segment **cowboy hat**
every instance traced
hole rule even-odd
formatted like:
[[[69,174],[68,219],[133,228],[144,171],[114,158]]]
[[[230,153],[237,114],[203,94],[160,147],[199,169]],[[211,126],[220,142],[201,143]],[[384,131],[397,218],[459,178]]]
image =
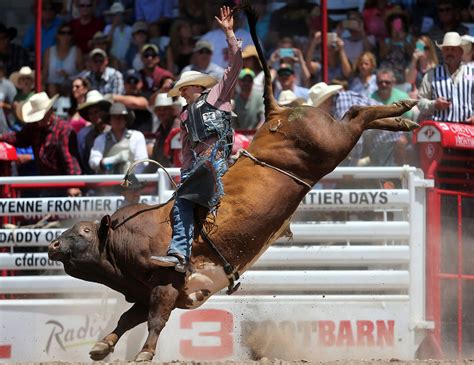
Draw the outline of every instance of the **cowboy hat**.
[[[468,44],[468,42],[462,39],[458,32],[446,32],[443,38],[443,43],[439,44],[441,43],[436,42],[437,47],[441,49],[444,47],[458,47],[465,48]]]
[[[287,105],[292,104],[300,105],[304,103],[305,99],[300,97],[299,99],[296,95],[295,95],[293,91],[289,90],[282,90],[278,98],[278,104],[283,106]]]
[[[253,45],[249,45],[245,47],[242,52],[242,57],[243,59],[251,57],[257,57],[258,59],[258,54],[255,46]]]
[[[317,107],[334,94],[343,88],[341,85],[328,85],[324,82],[320,82],[312,86],[309,90],[309,97],[306,104],[312,106]]]
[[[168,96],[171,97],[179,96],[181,91],[179,91],[182,87],[189,86],[201,86],[207,89],[217,84],[218,82],[216,79],[209,75],[196,71],[184,71],[181,75],[178,81],[174,85],[172,89],[168,91]]]
[[[56,101],[60,94],[57,94],[50,99],[46,93],[47,92],[40,92],[33,95],[22,105],[21,110],[21,114],[22,118],[25,123],[32,123],[41,121],[52,107]]]
[[[35,72],[29,67],[28,66],[24,66],[18,71],[16,71],[11,74],[9,78],[12,83],[18,88],[20,87],[19,84],[19,79],[22,77],[26,77],[30,78],[34,80],[35,76]]]
[[[125,9],[121,2],[114,2],[109,9],[109,10],[103,12],[104,15],[109,16],[107,15],[112,15],[121,14],[125,12]]]
[[[160,93],[158,94],[157,94],[154,105],[154,108],[161,107],[175,106],[176,104],[171,97],[167,97],[169,96],[165,93]]]
[[[109,116],[115,115],[116,116],[125,116],[125,118],[127,122],[127,126],[131,126],[133,123],[135,119],[135,115],[133,111],[127,109],[127,108],[123,103],[119,102],[114,102],[110,108],[109,112]]]
[[[95,90],[90,90],[86,95],[86,99],[84,103],[79,104],[77,109],[82,118],[88,120],[88,111],[91,106],[97,105],[103,109],[108,112],[112,103],[112,102],[104,97],[99,91]]]

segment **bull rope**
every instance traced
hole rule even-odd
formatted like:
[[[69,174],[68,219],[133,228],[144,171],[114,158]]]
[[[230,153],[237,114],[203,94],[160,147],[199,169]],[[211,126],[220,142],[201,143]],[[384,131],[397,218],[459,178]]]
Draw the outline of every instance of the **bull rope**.
[[[244,149],[240,149],[242,150],[239,150],[238,156],[244,156],[249,158],[256,163],[264,167],[268,167],[285,175],[306,186],[310,190],[312,189],[312,185],[311,185],[302,179],[290,172],[284,170],[272,165],[258,159],[248,151]]]

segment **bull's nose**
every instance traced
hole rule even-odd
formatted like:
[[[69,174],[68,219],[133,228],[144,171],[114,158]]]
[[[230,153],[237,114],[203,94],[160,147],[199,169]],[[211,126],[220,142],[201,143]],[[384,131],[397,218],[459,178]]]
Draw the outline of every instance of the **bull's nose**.
[[[59,240],[55,239],[49,244],[48,249],[48,256],[51,258],[53,258],[55,253],[59,252],[61,244],[60,244]]]

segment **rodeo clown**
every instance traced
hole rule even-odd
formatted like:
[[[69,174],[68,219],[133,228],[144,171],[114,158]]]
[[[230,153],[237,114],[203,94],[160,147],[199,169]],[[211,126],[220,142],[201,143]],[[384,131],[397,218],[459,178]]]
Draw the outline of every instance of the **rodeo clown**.
[[[236,83],[243,63],[241,52],[241,41],[236,39],[233,29],[234,23],[233,16],[229,7],[220,7],[220,16],[215,18],[219,26],[225,34],[229,50],[229,65],[225,70],[223,77],[219,82],[211,76],[195,71],[189,71],[183,72],[180,78],[168,93],[170,97],[182,96],[187,103],[180,116],[181,126],[183,163],[181,169],[181,184],[178,188],[172,210],[173,224],[172,239],[166,256],[152,256],[159,266],[168,267],[174,267],[177,272],[185,272],[191,253],[194,231],[194,205],[201,205],[210,210],[215,208],[224,192],[222,177],[228,168],[226,161],[231,152],[233,131],[231,127],[231,95]]]

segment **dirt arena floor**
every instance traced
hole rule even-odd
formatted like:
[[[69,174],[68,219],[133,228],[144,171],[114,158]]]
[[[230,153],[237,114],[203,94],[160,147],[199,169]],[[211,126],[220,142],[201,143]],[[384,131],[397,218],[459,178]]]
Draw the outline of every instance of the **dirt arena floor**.
[[[93,365],[106,365],[141,364],[184,365],[309,365],[313,364],[330,365],[371,365],[380,364],[403,365],[420,365],[427,364],[432,365],[465,364],[474,365],[474,359],[454,360],[423,360],[403,361],[395,359],[385,360],[379,360],[375,359],[367,360],[344,360],[324,362],[317,362],[302,360],[288,361],[284,361],[276,359],[263,359],[259,361],[205,361],[201,362],[195,361],[191,361],[181,362],[177,361],[167,362],[151,362],[141,363],[116,361],[112,362],[92,362],[88,363],[82,362],[40,362],[36,363],[32,362],[24,363],[9,363],[7,364],[30,365]]]

